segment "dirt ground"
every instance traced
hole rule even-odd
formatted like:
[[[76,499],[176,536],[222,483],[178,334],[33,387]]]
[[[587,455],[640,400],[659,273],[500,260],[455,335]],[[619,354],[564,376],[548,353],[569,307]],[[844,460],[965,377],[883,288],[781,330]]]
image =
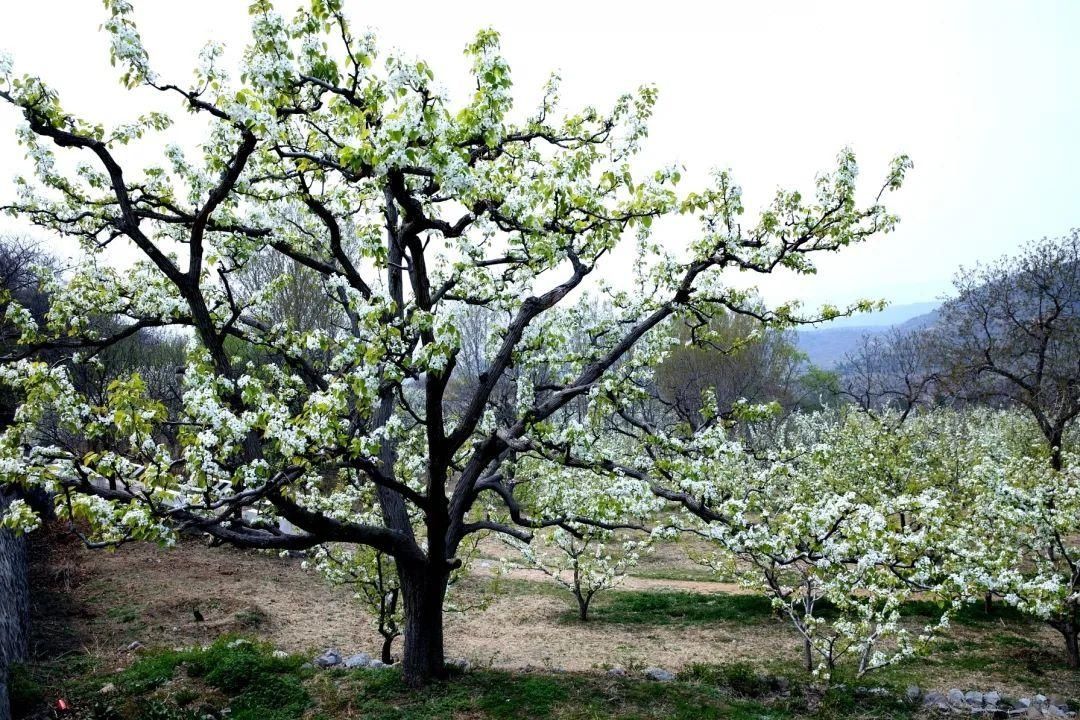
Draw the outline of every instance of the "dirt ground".
[[[71,539],[54,535],[35,541],[34,584],[35,655],[45,659],[83,651],[120,668],[133,657],[126,649],[135,640],[149,646],[184,647],[209,643],[225,632],[255,634],[285,651],[315,654],[330,646],[346,653],[377,651],[379,639],[362,608],[347,589],[328,586],[317,573],[303,569],[300,560],[189,541],[170,549],[135,543],[110,552],[87,550]],[[510,577],[536,582],[508,583],[499,593],[482,592],[495,565],[485,548],[486,559],[477,563],[476,577],[465,580],[457,598],[469,611],[447,614],[447,656],[468,658],[474,665],[508,668],[556,668],[569,671],[585,671],[615,666],[638,668],[654,665],[677,670],[693,663],[798,661],[800,644],[787,624],[618,625],[607,623],[583,624],[565,620],[570,599],[537,583],[553,582],[538,572],[518,571]],[[934,679],[943,687],[997,687],[1001,692],[1066,691],[1060,679],[1048,676],[1039,681],[1042,687],[1029,688],[977,670],[943,667]],[[630,577],[623,588],[704,592],[742,592],[738,586],[694,580]],[[693,571],[693,562],[674,556],[650,560],[646,573],[663,566],[676,575]],[[975,639],[970,629],[956,628],[952,640]],[[1056,647],[1057,638],[1046,632],[1046,647]]]
[[[350,590],[328,586],[317,573],[302,569],[300,560],[188,541],[168,550],[145,544],[127,545],[109,552],[87,550],[75,543],[53,535],[47,560],[49,577],[40,569],[35,585],[50,587],[38,600],[37,617],[65,638],[50,637],[46,644],[68,650],[81,649],[100,656],[115,655],[135,641],[148,645],[179,647],[206,643],[226,632],[253,632],[288,652],[316,652],[331,646],[344,651],[375,651],[379,638]],[[567,670],[583,670],[614,665],[657,664],[679,668],[689,662],[730,660],[734,654],[748,659],[774,655],[782,634],[750,644],[722,630],[692,627],[628,628],[583,625],[561,621],[569,605],[556,595],[531,593],[487,595],[465,588],[459,600],[470,607],[469,612],[447,614],[447,654],[466,657],[474,663],[499,667],[557,667]],[[732,584],[630,577],[623,582],[626,589],[660,589],[699,592],[728,592],[741,590]],[[510,573],[510,578],[550,582],[541,572],[521,570]],[[478,562],[477,575],[492,575],[489,561]]]

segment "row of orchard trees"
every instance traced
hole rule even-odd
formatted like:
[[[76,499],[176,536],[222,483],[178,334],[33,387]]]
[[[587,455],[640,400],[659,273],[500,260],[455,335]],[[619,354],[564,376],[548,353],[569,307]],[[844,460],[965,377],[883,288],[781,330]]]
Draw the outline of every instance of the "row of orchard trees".
[[[639,485],[622,496],[636,498],[624,520],[650,525],[654,542],[682,532],[704,539],[713,550],[701,561],[767,596],[803,639],[806,668],[827,676],[847,657],[859,675],[928,650],[961,606],[993,596],[1049,624],[1062,634],[1069,664],[1079,668],[1080,552],[1080,480],[1071,449],[1064,450],[1065,469],[1053,468],[1053,455],[1034,422],[1014,410],[936,408],[906,415],[891,410],[875,415],[848,408],[796,414],[782,423],[756,422],[743,427],[738,437],[718,426],[679,443],[641,431],[630,454],[608,447],[601,453],[622,458],[615,471],[625,484],[639,478]],[[565,551],[563,579],[587,577],[586,590],[608,588],[634,559],[621,550],[614,535],[580,527],[583,537],[612,543],[609,549],[583,556]],[[585,459],[613,435],[605,429],[570,449]],[[681,512],[669,514],[657,508],[656,495],[680,494]],[[598,480],[580,477],[573,486],[596,485]],[[667,479],[664,489],[655,487],[656,477]]]
[[[221,47],[207,46],[189,83],[159,76],[142,44],[129,0],[104,0],[111,53],[126,85],[154,103],[174,101],[206,131],[199,146],[169,145],[157,163],[149,134],[170,133],[171,119],[156,110],[112,129],[72,114],[49,85],[0,56],[0,97],[25,120],[18,134],[34,170],[3,210],[79,242],[82,256],[70,269],[36,272],[38,308],[9,292],[3,298],[6,357],[0,376],[17,406],[0,439],[0,481],[52,495],[58,512],[96,545],[148,539],[170,544],[183,531],[242,547],[304,551],[334,579],[369,589],[388,643],[403,634],[402,674],[415,686],[444,675],[443,606],[449,584],[480,538],[491,533],[524,544],[547,532],[568,557],[602,563],[579,596],[583,615],[595,590],[621,569],[599,546],[618,532],[700,532],[760,577],[806,638],[811,663],[856,651],[864,670],[880,663],[887,634],[902,654],[924,641],[904,636],[894,612],[905,596],[972,585],[939,551],[957,515],[937,482],[947,466],[881,469],[876,496],[862,490],[858,476],[878,427],[812,415],[770,427],[768,407],[738,400],[740,384],[703,383],[688,399],[671,373],[702,361],[697,351],[755,349],[762,388],[785,385],[786,351],[760,331],[839,315],[835,307],[805,317],[794,304],[766,309],[751,293],[728,284],[728,273],[814,272],[813,258],[891,230],[896,221],[882,201],[900,186],[911,162],[898,156],[866,198],[849,150],[805,192],[780,190],[754,221],[745,218],[740,189],[725,171],[697,190],[683,191],[676,167],[643,172],[638,156],[657,95],[651,87],[620,97],[610,109],[563,110],[554,77],[532,113],[514,110],[510,72],[494,32],[482,31],[466,49],[476,92],[454,105],[425,62],[379,54],[371,35],[355,32],[339,0],[315,0],[288,19],[267,0],[251,2],[252,36],[237,77],[223,68]],[[1050,604],[1020,574],[1010,584],[1002,568],[1029,568],[1029,560],[990,556],[973,541],[969,555],[987,589],[1050,614]],[[110,367],[109,358],[155,332],[163,349],[185,343],[178,366],[155,383],[133,363]],[[979,502],[989,513],[1031,493],[1057,518],[1069,504],[988,461],[1001,492]],[[620,245],[633,245],[633,287],[603,281]],[[675,215],[697,228],[678,251],[653,233]],[[6,527],[32,529],[39,517],[27,503],[14,503],[2,519]],[[815,610],[822,597],[841,609],[844,621],[823,625]],[[1047,478],[1063,482],[1070,471],[1061,453]],[[84,378],[96,373],[109,381],[92,393]]]

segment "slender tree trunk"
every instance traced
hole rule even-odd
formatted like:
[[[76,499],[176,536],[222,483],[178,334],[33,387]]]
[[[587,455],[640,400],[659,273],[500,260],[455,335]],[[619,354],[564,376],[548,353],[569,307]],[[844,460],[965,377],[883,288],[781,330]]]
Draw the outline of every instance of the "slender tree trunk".
[[[993,608],[993,594],[990,592],[986,592],[984,596],[984,612],[988,615],[992,614]]]
[[[437,568],[428,563],[408,566],[402,563],[398,566],[405,617],[404,644],[402,663],[403,680],[411,687],[421,687],[435,680],[445,677],[443,630],[443,605],[449,574],[445,567]]]
[[[585,597],[582,593],[574,593],[578,603],[579,619],[582,622],[587,622],[589,618],[588,613],[590,601],[590,598]]]
[[[393,642],[397,635],[393,634],[386,634],[384,638],[381,651],[381,660],[383,663],[388,665],[393,664],[392,649]]]
[[[804,637],[803,644],[804,642],[804,661],[805,669],[810,672],[814,671],[813,652],[812,644],[809,638]]]

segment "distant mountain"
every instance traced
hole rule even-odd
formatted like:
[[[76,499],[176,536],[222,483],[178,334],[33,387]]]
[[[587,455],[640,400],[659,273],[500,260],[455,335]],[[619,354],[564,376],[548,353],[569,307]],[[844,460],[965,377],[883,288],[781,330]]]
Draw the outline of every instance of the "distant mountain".
[[[817,328],[801,330],[796,333],[796,342],[800,350],[808,356],[809,362],[821,368],[832,369],[867,336],[884,333],[895,327],[904,330],[914,330],[932,325],[937,320],[939,304],[933,301],[890,306],[881,312],[863,314],[837,319]]]
[[[891,327],[934,311],[939,307],[940,303],[931,301],[905,304],[890,305],[880,312],[861,313],[846,317],[842,317],[822,325],[814,330],[821,329]]]

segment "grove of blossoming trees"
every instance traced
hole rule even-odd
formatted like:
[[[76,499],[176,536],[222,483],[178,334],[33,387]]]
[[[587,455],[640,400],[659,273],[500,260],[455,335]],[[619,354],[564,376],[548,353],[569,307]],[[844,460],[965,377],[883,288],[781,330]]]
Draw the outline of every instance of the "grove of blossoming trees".
[[[133,167],[122,147],[170,130],[170,118],[154,111],[112,129],[70,114],[44,79],[16,72],[10,59],[0,60],[0,97],[25,119],[18,136],[35,168],[5,212],[81,242],[83,260],[62,279],[42,277],[52,305],[43,323],[11,303],[6,319],[21,329],[21,349],[2,370],[3,381],[24,398],[15,422],[1,438],[3,481],[51,490],[60,513],[90,527],[89,542],[109,544],[138,539],[168,542],[180,531],[199,532],[233,545],[285,551],[334,544],[360,545],[394,559],[405,618],[403,674],[415,686],[443,675],[443,597],[462,548],[474,534],[494,532],[525,541],[539,528],[621,527],[624,523],[547,503],[531,513],[529,486],[549,482],[546,474],[515,470],[530,453],[563,467],[593,466],[619,476],[618,462],[592,451],[583,459],[568,450],[588,432],[580,419],[601,408],[630,409],[641,396],[640,376],[672,335],[661,327],[681,318],[703,323],[720,312],[748,313],[779,325],[797,319],[795,306],[762,310],[750,295],[723,282],[723,270],[812,272],[812,257],[888,231],[895,221],[879,200],[900,185],[910,162],[897,157],[869,206],[856,203],[856,160],[845,150],[833,172],[819,176],[811,192],[781,191],[756,222],[743,224],[740,190],[727,173],[718,173],[709,187],[682,193],[675,167],[642,174],[635,160],[657,95],[651,87],[623,96],[609,109],[561,110],[554,77],[531,114],[514,113],[509,70],[494,32],[483,30],[467,48],[477,89],[465,102],[451,104],[425,62],[378,56],[373,36],[353,31],[339,0],[317,0],[288,20],[266,0],[251,3],[252,34],[238,75],[221,66],[221,47],[206,47],[189,82],[160,77],[141,41],[129,0],[105,0],[112,55],[126,87],[159,92],[204,122],[205,136],[197,148],[169,144],[160,163]],[[102,400],[87,399],[70,380],[71,367],[94,363],[101,351],[142,331],[171,327],[189,341],[178,407],[155,400],[137,373],[115,379]],[[284,279],[253,288],[244,269],[268,254],[281,255],[313,272],[335,318],[331,326],[299,327],[276,320]],[[458,322],[469,306],[483,306],[506,320],[490,340],[476,384],[446,402],[461,344]],[[635,288],[608,287],[600,281],[605,261],[620,243],[637,243]],[[664,217],[689,215],[699,226],[682,253],[670,251],[652,235]],[[649,496],[700,508],[687,483],[656,480]],[[3,522],[27,529],[37,521],[25,505],[15,505]],[[139,258],[124,270],[108,263],[105,252],[119,245]],[[69,365],[41,362],[37,350],[78,349]],[[46,417],[65,432],[44,443],[35,428]],[[513,406],[495,408],[496,390],[512,384]],[[682,442],[656,434],[662,448]]]

